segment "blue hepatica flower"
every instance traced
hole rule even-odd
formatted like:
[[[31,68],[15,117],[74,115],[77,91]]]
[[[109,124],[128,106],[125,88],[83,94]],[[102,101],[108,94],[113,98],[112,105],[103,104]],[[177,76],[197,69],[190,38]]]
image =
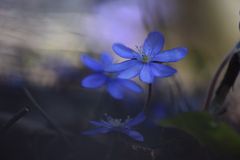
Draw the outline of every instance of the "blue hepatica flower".
[[[112,65],[112,61],[113,61],[111,56],[103,53],[100,57],[100,60],[96,60],[92,58],[87,55],[82,55],[81,58],[82,62],[88,67],[94,71],[95,71],[95,73],[90,75],[83,79],[81,83],[83,87],[90,88],[99,88],[103,86],[106,86],[107,90],[110,94],[113,97],[117,99],[122,99],[128,90],[138,93],[142,92],[142,88],[133,81],[125,79],[118,78],[116,73],[112,73],[108,72],[105,70],[107,67]]]
[[[143,47],[139,47],[137,52],[127,47],[122,44],[118,43],[113,44],[113,51],[120,56],[124,58],[130,59],[121,63],[110,66],[107,70],[113,72],[120,71],[119,78],[123,78],[128,79],[135,77],[139,75],[141,81],[147,83],[151,83],[154,81],[154,77],[158,77],[162,78],[171,76],[177,72],[174,68],[161,64],[167,62],[175,62],[180,60],[186,56],[187,52],[187,48],[180,47],[162,51],[164,43],[164,38],[162,34],[158,32],[152,32],[148,34],[148,35],[143,45]]]
[[[84,135],[95,136],[93,135],[101,134],[105,134],[111,132],[119,132],[125,134],[129,136],[135,140],[140,141],[144,141],[144,137],[138,132],[132,129],[132,127],[137,125],[144,121],[145,120],[145,116],[143,112],[142,112],[137,115],[137,116],[133,118],[129,118],[129,117],[124,121],[121,120],[123,119],[115,119],[108,115],[106,115],[106,120],[96,121],[91,121],[89,122],[98,128],[83,132]]]

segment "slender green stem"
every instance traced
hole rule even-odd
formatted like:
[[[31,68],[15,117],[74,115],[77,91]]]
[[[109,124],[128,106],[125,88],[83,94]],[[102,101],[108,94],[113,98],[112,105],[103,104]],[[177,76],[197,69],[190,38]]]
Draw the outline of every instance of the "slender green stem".
[[[152,83],[148,84],[148,89],[147,98],[143,108],[143,111],[147,111],[145,110],[149,107],[151,99],[152,93],[152,84],[150,84]]]
[[[124,142],[121,135],[118,133],[114,133],[116,134],[112,134],[110,137],[111,142],[110,143],[112,144],[110,144],[108,152],[105,157],[104,160],[110,160],[115,159],[113,160],[118,160],[120,159],[119,154],[121,154],[121,149],[123,146]]]
[[[30,108],[29,107],[25,107],[23,108],[19,111],[9,120],[7,122],[3,127],[1,131],[1,133],[7,133],[5,132],[9,130],[8,129],[12,127],[15,123],[23,117],[29,112],[30,112]]]

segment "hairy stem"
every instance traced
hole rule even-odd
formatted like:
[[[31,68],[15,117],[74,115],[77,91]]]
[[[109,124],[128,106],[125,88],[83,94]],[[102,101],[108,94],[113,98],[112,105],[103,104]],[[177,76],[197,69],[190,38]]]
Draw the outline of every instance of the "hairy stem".
[[[43,109],[37,102],[33,97],[29,90],[28,89],[24,87],[23,89],[25,93],[30,100],[33,104],[34,108],[35,106],[36,108],[48,122],[59,134],[60,135],[61,135],[64,141],[70,146],[70,144],[67,138],[65,137],[64,132],[61,128],[59,128],[55,122],[51,118]]]
[[[29,112],[30,112],[30,108],[29,107],[25,107],[23,108],[19,111],[9,120],[7,122],[3,127],[1,131],[1,133],[7,133],[5,132],[9,130],[8,129],[12,127],[15,123],[23,117]]]
[[[151,99],[152,93],[152,84],[150,84],[152,83],[148,84],[148,89],[147,98],[143,108],[143,112],[144,111],[149,107]]]

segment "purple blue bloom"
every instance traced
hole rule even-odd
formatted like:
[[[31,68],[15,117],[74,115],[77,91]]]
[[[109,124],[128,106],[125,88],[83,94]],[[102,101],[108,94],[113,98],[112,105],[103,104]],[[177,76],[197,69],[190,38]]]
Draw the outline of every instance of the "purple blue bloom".
[[[83,87],[90,88],[99,88],[103,86],[106,86],[107,90],[110,94],[113,97],[117,99],[123,99],[125,95],[128,90],[138,93],[142,93],[142,88],[133,81],[125,79],[118,78],[116,73],[111,73],[106,71],[107,67],[112,65],[113,60],[111,56],[108,54],[104,53],[100,55],[100,60],[97,60],[92,58],[87,55],[82,55],[81,58],[82,62],[89,68],[96,72],[92,74],[83,79],[81,83]]]
[[[90,123],[97,127],[94,129],[83,132],[84,135],[95,136],[93,135],[101,134],[105,134],[111,132],[119,132],[127,135],[137,141],[144,141],[144,137],[138,132],[132,129],[132,127],[137,125],[144,121],[145,120],[145,116],[143,112],[140,112],[136,117],[132,118],[129,118],[129,116],[126,120],[122,121],[122,119],[115,119],[108,115],[104,115],[106,116],[106,120],[96,121],[90,121]]]
[[[177,72],[174,68],[161,63],[170,62],[175,62],[180,60],[185,57],[188,51],[187,48],[179,47],[168,50],[162,51],[164,44],[164,39],[163,35],[159,32],[152,32],[148,34],[148,35],[143,45],[143,47],[137,48],[138,50],[137,52],[127,47],[122,44],[118,43],[113,44],[112,48],[114,52],[120,56],[120,57],[130,59],[118,64],[114,64],[108,67],[107,71],[112,72],[120,72],[118,76],[120,78],[130,79],[139,75],[141,81],[148,83],[152,83],[155,77],[159,77],[162,78],[171,76]]]

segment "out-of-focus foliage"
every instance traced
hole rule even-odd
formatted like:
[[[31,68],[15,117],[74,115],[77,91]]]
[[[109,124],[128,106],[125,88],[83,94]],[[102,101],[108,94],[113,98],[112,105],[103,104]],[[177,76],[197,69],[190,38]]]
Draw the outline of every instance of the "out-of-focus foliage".
[[[212,149],[219,152],[220,153],[227,154],[231,154],[235,156],[240,157],[240,151],[239,153],[240,143],[240,135],[232,128],[227,124],[223,122],[218,121],[212,117],[212,116],[207,113],[203,112],[187,112],[172,118],[167,119],[160,121],[160,125],[162,126],[169,127],[175,127],[181,129],[185,131],[193,136],[198,139],[201,144],[209,146]]]

